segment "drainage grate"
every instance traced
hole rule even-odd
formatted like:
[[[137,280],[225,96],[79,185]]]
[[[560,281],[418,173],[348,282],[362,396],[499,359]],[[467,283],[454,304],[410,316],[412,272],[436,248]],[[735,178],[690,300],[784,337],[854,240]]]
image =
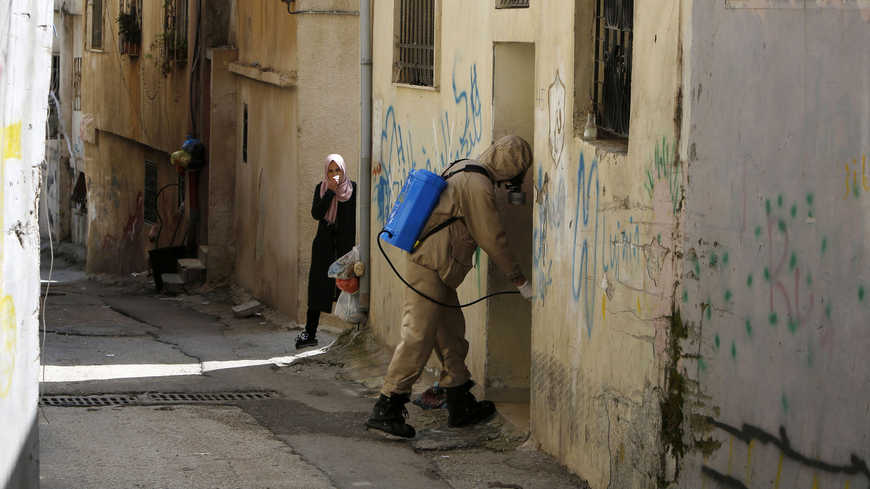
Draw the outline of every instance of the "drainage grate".
[[[269,391],[251,391],[247,392],[184,393],[155,393],[133,394],[96,395],[82,396],[60,395],[43,395],[40,399],[40,406],[61,407],[91,407],[169,404],[202,404],[273,399],[279,395],[275,392]]]
[[[104,395],[82,396],[56,395],[43,395],[40,399],[39,406],[70,407],[116,406],[136,404],[138,400],[136,396],[128,395]]]
[[[275,392],[236,392],[234,393],[152,393],[148,394],[149,402],[160,403],[208,403],[234,401],[261,400],[275,398]]]

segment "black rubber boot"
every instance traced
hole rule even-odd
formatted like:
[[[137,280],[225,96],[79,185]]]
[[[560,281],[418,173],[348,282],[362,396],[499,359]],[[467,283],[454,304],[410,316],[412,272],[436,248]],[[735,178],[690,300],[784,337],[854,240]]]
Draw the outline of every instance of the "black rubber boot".
[[[493,417],[496,411],[495,406],[491,401],[477,401],[475,397],[469,390],[476,384],[470,380],[461,386],[446,388],[447,396],[447,405],[449,414],[448,421],[449,427],[459,427],[472,425],[488,420]]]
[[[371,417],[366,421],[366,427],[378,430],[391,437],[409,438],[413,438],[416,433],[414,428],[404,421],[408,414],[405,405],[409,400],[409,395],[393,395],[389,397],[381,394],[379,398],[374,406]]]
[[[318,340],[312,335],[305,331],[303,331],[296,336],[295,341],[295,345],[296,349],[298,349],[310,346],[314,346],[318,344]]]

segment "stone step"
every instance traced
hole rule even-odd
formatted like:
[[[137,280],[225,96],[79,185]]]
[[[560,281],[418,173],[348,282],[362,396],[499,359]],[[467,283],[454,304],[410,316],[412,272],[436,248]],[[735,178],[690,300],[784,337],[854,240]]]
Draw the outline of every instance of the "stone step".
[[[203,265],[207,268],[208,264],[208,245],[198,245],[198,255],[197,257]]]
[[[186,258],[177,260],[178,266],[178,273],[186,284],[194,284],[203,282],[205,280],[206,268],[200,260],[193,258]]]
[[[163,292],[169,294],[179,294],[186,293],[184,281],[180,275],[176,273],[163,273],[161,277],[163,284]]]

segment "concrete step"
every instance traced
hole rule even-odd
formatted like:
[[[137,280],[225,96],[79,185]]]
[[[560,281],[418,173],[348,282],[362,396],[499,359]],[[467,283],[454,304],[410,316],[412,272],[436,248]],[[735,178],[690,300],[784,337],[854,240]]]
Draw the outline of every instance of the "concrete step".
[[[203,265],[207,268],[208,266],[208,245],[198,245],[198,255],[197,257]]]
[[[184,281],[180,275],[176,273],[165,273],[160,276],[163,282],[163,292],[169,294],[179,294],[186,293]]]
[[[202,282],[205,280],[206,272],[206,268],[200,260],[192,258],[187,258],[177,260],[178,266],[178,272],[185,284],[197,284]]]

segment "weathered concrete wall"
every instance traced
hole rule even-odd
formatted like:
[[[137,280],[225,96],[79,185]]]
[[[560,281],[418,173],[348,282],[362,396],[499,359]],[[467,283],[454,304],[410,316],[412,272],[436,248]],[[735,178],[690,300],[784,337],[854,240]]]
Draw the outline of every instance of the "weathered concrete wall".
[[[325,155],[336,152],[344,155],[350,177],[356,179],[359,154],[359,74],[357,1],[345,0],[296,2],[293,8],[304,13],[290,15],[284,3],[267,1],[245,2],[236,5],[235,18],[238,59],[234,69],[248,74],[237,76],[238,102],[236,125],[235,215],[236,229],[236,279],[258,297],[296,319],[304,318],[307,301],[307,286],[311,247],[317,223],[309,216],[314,186],[322,179]],[[247,162],[242,161],[242,134],[245,103],[248,108]],[[334,12],[329,14],[305,12],[313,10]]]
[[[300,204],[297,208],[299,245],[298,252],[297,282],[304,285],[297,290],[298,320],[304,321],[307,304],[307,286],[311,255],[311,246],[318,224],[311,217],[310,210],[314,187],[323,177],[325,156],[332,153],[343,155],[350,179],[357,181],[359,161],[360,129],[360,112],[359,15],[319,15],[301,14],[296,16],[298,37],[298,88],[299,140],[298,163],[296,180],[300,194]],[[309,0],[295,3],[297,9],[333,10],[351,13],[359,8],[359,0],[344,0],[316,1]]]
[[[235,173],[235,213],[237,238],[236,275],[238,282],[260,299],[290,314],[295,313],[296,301],[299,286],[296,281],[287,277],[297,277],[296,261],[298,245],[296,210],[304,201],[297,180],[295,155],[298,151],[298,140],[293,136],[297,129],[296,94],[294,89],[281,88],[240,77],[237,82],[239,87],[238,132],[237,148],[242,148],[241,134],[244,107],[247,103],[248,122],[247,162],[242,161],[240,150]]]
[[[221,282],[232,277],[234,267],[236,243],[234,207],[235,197],[235,173],[238,155],[237,137],[238,131],[237,115],[239,107],[236,78],[228,69],[230,63],[237,59],[237,50],[230,48],[216,48],[211,51],[211,92],[209,112],[210,134],[217,136],[210,139],[209,148],[209,169],[208,206],[210,219],[208,221],[208,255],[207,264],[209,281]]]
[[[163,2],[147,2],[143,3],[142,41],[139,56],[120,55],[118,27],[119,2],[103,2],[103,46],[97,51],[90,47],[90,27],[84,29],[86,41],[82,64],[82,112],[81,131],[85,145],[88,204],[87,271],[92,272],[126,273],[146,269],[147,250],[156,246],[146,236],[157,233],[159,224],[146,224],[143,219],[144,168],[146,152],[150,161],[159,162],[157,188],[177,182],[174,171],[168,168],[168,154],[180,148],[190,127],[189,83],[195,9],[191,3],[188,27],[188,61],[165,62],[161,48],[163,24]],[[176,204],[167,209],[167,202],[176,203],[176,186],[161,193],[159,206],[161,218],[165,220],[160,238],[162,245],[175,228]],[[176,240],[176,245],[187,230],[183,223]],[[86,14],[81,17],[86,27],[92,18]]]
[[[665,471],[662,404],[666,388],[676,251],[682,243],[675,238],[681,207],[677,153],[680,114],[680,3],[636,4],[631,127],[628,144],[580,141],[583,127],[569,122],[576,118],[585,122],[591,94],[591,69],[575,69],[575,65],[591,66],[592,2],[548,2],[546,9],[532,1],[528,9],[494,10],[491,2],[440,1],[440,86],[434,90],[392,85],[393,2],[378,3],[375,10],[373,156],[373,242],[408,172],[414,168],[440,169],[455,158],[478,155],[495,136],[493,116],[493,42],[534,42],[534,67],[534,211],[532,252],[536,298],[533,304],[530,352],[531,436],[594,487],[652,487]],[[401,286],[379,256],[373,256],[372,327],[388,345],[399,341]],[[485,377],[501,342],[488,340],[486,308],[476,306],[465,310],[470,344],[469,364],[475,378]],[[472,271],[459,291],[463,299],[477,298],[489,289],[486,258],[484,253]],[[394,261],[401,261],[400,251],[387,249]]]
[[[153,224],[145,224],[144,217],[145,160],[153,162],[158,170],[158,189],[177,181],[177,174],[164,153],[107,132],[100,132],[97,138],[97,144],[86,143],[85,172],[87,176],[88,198],[87,215],[90,219],[87,252],[87,269],[92,272],[127,273],[145,271],[148,267],[147,250],[152,248],[179,244],[185,231],[184,222],[178,227],[178,221],[184,217],[179,214],[177,203],[178,195],[178,186],[167,187],[158,197],[157,207],[160,221]],[[173,242],[173,233],[179,227]],[[159,241],[152,241],[150,235]]]
[[[684,466],[681,487],[869,487],[870,431],[870,378],[865,359],[870,340],[870,309],[868,263],[870,116],[870,9],[866,2],[826,1],[787,2],[730,0],[726,2],[693,2],[686,44],[685,126],[682,152],[688,155],[683,272],[680,287],[682,316],[689,330],[682,352],[698,357],[685,360],[681,370],[687,378],[686,421],[691,422],[684,440],[707,439],[705,456],[692,456]]]
[[[3,109],[0,119],[0,255],[0,417],[3,421],[3,435],[0,444],[0,487],[29,489],[39,487],[38,452],[36,429],[38,398],[39,346],[38,340],[39,282],[39,240],[37,210],[41,164],[44,156],[45,134],[52,40],[52,2],[48,0],[34,1],[15,0],[0,4],[0,105]]]
[[[286,277],[296,277],[298,245],[296,209],[304,203],[297,179],[297,156],[298,152],[296,87],[292,85],[284,87],[237,75],[236,80],[238,97],[236,117],[235,223],[237,248],[235,267],[237,281],[261,300],[294,315],[299,285]],[[238,64],[295,75],[296,67],[296,19],[286,13],[286,4],[262,1],[237,3],[238,47]],[[247,161],[244,161],[242,137],[245,105],[248,112]]]

